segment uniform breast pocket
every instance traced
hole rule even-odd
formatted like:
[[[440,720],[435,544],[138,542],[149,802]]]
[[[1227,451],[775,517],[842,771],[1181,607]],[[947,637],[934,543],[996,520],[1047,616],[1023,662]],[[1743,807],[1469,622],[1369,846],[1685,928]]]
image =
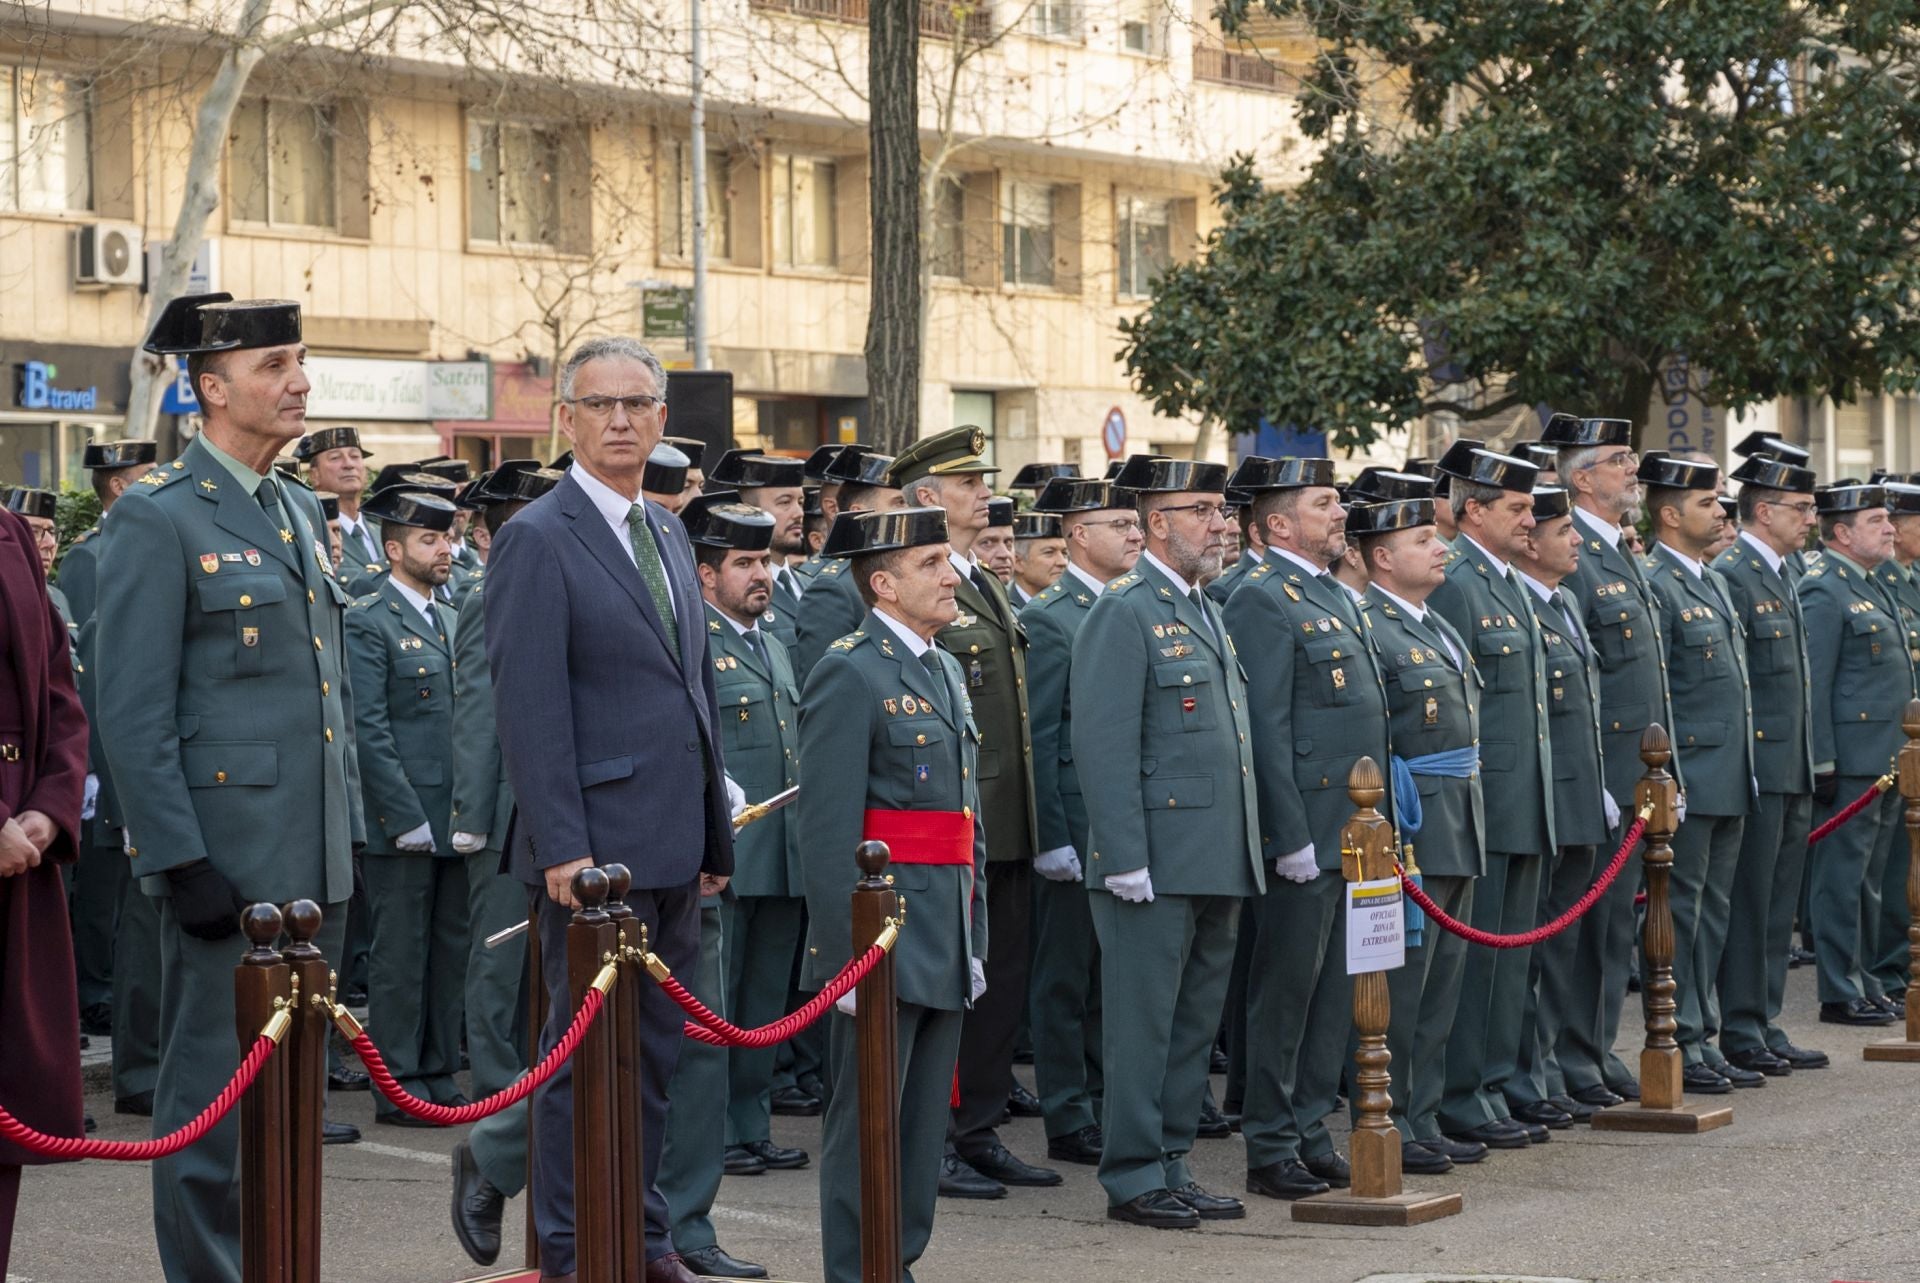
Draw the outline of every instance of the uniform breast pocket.
[[[981,627],[961,627],[948,630],[940,635],[940,643],[958,662],[964,685],[970,695],[976,696],[993,688],[996,674],[992,635]]]
[[[1422,664],[1403,667],[1396,671],[1395,680],[1402,694],[1396,705],[1412,707],[1416,715],[1411,724],[1415,730],[1436,734],[1453,731],[1456,724],[1446,717],[1448,710],[1445,704],[1456,678],[1451,671],[1438,665]],[[1403,717],[1396,725],[1405,726],[1409,724]]]
[[[1306,660],[1313,674],[1312,688],[1317,705],[1328,707],[1345,705],[1356,701],[1355,683],[1366,676],[1364,667],[1359,661],[1360,641],[1344,632],[1331,635],[1313,637],[1303,642]]]
[[[389,672],[389,712],[397,717],[410,708],[417,712],[443,701],[451,693],[450,674],[448,661],[439,655],[409,649],[394,656]]]
[[[290,627],[283,618],[268,619],[279,614],[267,608],[286,602],[287,588],[279,576],[234,574],[202,579],[194,583],[200,610],[206,615],[213,646],[213,678],[245,678],[265,675],[279,668],[272,655],[291,639],[278,636],[278,627]]]
[[[1502,693],[1528,689],[1530,685],[1528,673],[1529,638],[1518,628],[1502,628],[1479,629],[1472,638],[1475,661],[1489,693]]]
[[[1216,724],[1215,704],[1221,697],[1208,665],[1201,661],[1159,663],[1153,667],[1153,672],[1163,705],[1168,711],[1168,724],[1179,726],[1182,731],[1191,732],[1212,730]]]
[[[1714,621],[1681,622],[1673,645],[1674,664],[1684,675],[1690,674],[1699,680],[1710,677],[1725,669],[1729,661],[1726,630]]]
[[[1848,619],[1848,639],[1852,650],[1867,663],[1880,664],[1892,662],[1896,648],[1904,644],[1905,640],[1891,619],[1875,611],[1850,615]]]
[[[749,750],[770,746],[775,740],[775,721],[771,704],[763,689],[734,686],[718,690],[716,694],[723,734],[723,745],[728,750]]]
[[[1793,672],[1796,667],[1798,636],[1788,622],[1763,619],[1754,623],[1750,632],[1748,649],[1750,670],[1755,675],[1770,675]]]
[[[1594,614],[1589,617],[1589,633],[1603,668],[1611,671],[1628,663],[1635,657],[1646,653],[1652,637],[1652,627],[1637,598],[1614,595],[1601,599]]]
[[[959,792],[959,781],[950,777],[957,772],[957,756],[953,751],[947,728],[937,719],[920,718],[890,721],[887,726],[889,745],[912,763],[912,797],[916,803],[957,796]]]

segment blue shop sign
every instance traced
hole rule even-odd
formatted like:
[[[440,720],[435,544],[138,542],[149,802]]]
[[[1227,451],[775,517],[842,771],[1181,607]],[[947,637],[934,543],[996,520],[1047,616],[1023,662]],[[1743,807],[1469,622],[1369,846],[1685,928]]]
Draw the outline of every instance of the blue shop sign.
[[[100,407],[100,394],[97,385],[75,386],[61,384],[58,367],[51,362],[32,360],[19,364],[16,404],[25,410],[94,411]]]
[[[166,383],[161,405],[161,412],[170,415],[198,414],[200,408],[185,370],[184,361],[170,361],[170,377]]]

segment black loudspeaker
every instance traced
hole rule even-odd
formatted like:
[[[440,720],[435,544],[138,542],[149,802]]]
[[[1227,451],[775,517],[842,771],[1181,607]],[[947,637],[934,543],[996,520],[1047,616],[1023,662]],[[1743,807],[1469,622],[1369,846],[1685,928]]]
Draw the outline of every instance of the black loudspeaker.
[[[667,375],[666,404],[668,412],[665,435],[696,438],[706,443],[705,459],[709,468],[726,451],[733,448],[733,377],[730,371],[704,371],[670,370]]]

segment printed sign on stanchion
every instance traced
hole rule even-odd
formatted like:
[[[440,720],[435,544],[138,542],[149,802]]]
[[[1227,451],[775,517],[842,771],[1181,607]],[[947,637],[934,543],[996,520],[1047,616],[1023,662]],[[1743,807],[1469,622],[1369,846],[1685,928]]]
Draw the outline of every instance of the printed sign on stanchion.
[[[1379,880],[1355,882],[1347,884],[1347,974],[1352,975],[1396,969],[1405,964],[1404,904],[1402,888],[1397,877]]]

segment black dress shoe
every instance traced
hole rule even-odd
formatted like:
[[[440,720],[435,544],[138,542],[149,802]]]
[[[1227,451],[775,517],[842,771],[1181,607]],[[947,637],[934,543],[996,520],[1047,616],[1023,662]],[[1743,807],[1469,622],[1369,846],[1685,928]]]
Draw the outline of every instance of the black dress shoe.
[[[1233,1123],[1210,1101],[1204,1101],[1195,1131],[1196,1138],[1205,1139],[1224,1139],[1231,1135]]]
[[[738,1147],[747,1151],[763,1162],[766,1170],[797,1170],[806,1168],[810,1161],[808,1153],[802,1149],[780,1146],[767,1139],[745,1143]]]
[[[371,1089],[370,1077],[367,1073],[343,1066],[329,1070],[328,1085],[330,1090],[348,1092],[367,1091]]]
[[[764,1174],[768,1169],[767,1163],[744,1145],[727,1146],[723,1154],[723,1176],[755,1176]]]
[[[943,1156],[937,1194],[942,1197],[981,1200],[999,1199],[1008,1195],[1006,1186],[981,1174],[965,1162],[949,1148]]]
[[[1788,948],[1788,965],[1790,969],[1795,969],[1814,962],[1816,958],[1814,953],[1810,950],[1796,945]]]
[[[469,1144],[463,1140],[453,1149],[453,1183],[451,1214],[454,1232],[461,1245],[471,1259],[482,1265],[492,1265],[499,1255],[504,1194],[485,1179],[473,1158]]]
[[[1516,1118],[1509,1118],[1507,1121],[1520,1129],[1531,1145],[1539,1145],[1548,1143],[1551,1139],[1551,1131],[1545,1124],[1523,1121]]]
[[[1730,1066],[1743,1070],[1756,1072],[1766,1076],[1779,1077],[1790,1076],[1794,1067],[1789,1062],[1765,1048],[1738,1051],[1727,1055],[1726,1060]]]
[[[1488,1149],[1499,1149],[1510,1150],[1527,1148],[1531,1143],[1531,1139],[1523,1127],[1518,1124],[1502,1126],[1509,1119],[1479,1125],[1469,1129],[1447,1133],[1448,1137],[1456,1142],[1480,1145]]]
[[[1231,1220],[1245,1218],[1245,1207],[1241,1200],[1232,1197],[1213,1194],[1205,1190],[1196,1182],[1191,1181],[1186,1184],[1170,1191],[1176,1199],[1190,1207],[1203,1220]]]
[[[1216,1045],[1210,1054],[1209,1063],[1209,1074],[1225,1074],[1229,1072],[1230,1064],[1227,1054],[1223,1049]]]
[[[368,992],[364,986],[348,988],[339,1000],[341,1005],[349,1007],[365,1007],[368,1002]]]
[[[1819,1018],[1821,1022],[1857,1026],[1884,1026],[1894,1023],[1896,1017],[1864,998],[1855,998],[1842,1002],[1823,1002],[1820,1007]]]
[[[1064,1179],[1059,1172],[1026,1163],[1013,1154],[1004,1144],[994,1142],[983,1149],[960,1155],[965,1163],[986,1178],[1010,1186],[1035,1187],[1048,1187],[1060,1185]]]
[[[1488,1145],[1477,1141],[1467,1141],[1452,1137],[1441,1136],[1420,1140],[1418,1144],[1456,1164],[1474,1164],[1482,1161],[1488,1153]]]
[[[416,1129],[438,1129],[442,1124],[416,1117],[398,1110],[376,1112],[375,1122],[384,1125]]]
[[[357,1126],[347,1123],[323,1120],[322,1135],[322,1145],[341,1145],[358,1143],[362,1138],[361,1133]]]
[[[1537,1125],[1552,1130],[1570,1129],[1574,1121],[1571,1115],[1546,1101],[1527,1102],[1511,1111],[1513,1118],[1523,1124]]]
[[[83,1112],[83,1134],[90,1134],[96,1131],[98,1124],[90,1112]]]
[[[1248,1170],[1246,1184],[1249,1192],[1276,1199],[1293,1200],[1328,1192],[1331,1187],[1327,1182],[1317,1177],[1299,1159],[1288,1159]]]
[[[1878,1007],[1904,1020],[1905,1010],[1904,991],[1898,994],[1885,994],[1869,999]]]
[[[1625,1101],[1636,1102],[1641,1099],[1641,1093],[1637,1081],[1628,1079],[1622,1082],[1608,1083],[1607,1087]]]
[[[808,1093],[796,1086],[787,1086],[774,1089],[770,1096],[770,1109],[773,1114],[785,1116],[817,1116],[823,1111],[821,1098]]]
[[[1728,1081],[1736,1089],[1747,1089],[1764,1087],[1767,1079],[1763,1073],[1743,1068],[1728,1062],[1723,1061],[1709,1066],[1717,1073]]]
[[[102,1002],[89,1004],[81,1008],[79,1014],[81,1031],[86,1034],[106,1037],[110,1037],[112,1032],[112,1010],[110,1004]]]
[[[1565,1094],[1556,1094],[1548,1098],[1548,1102],[1570,1116],[1575,1123],[1588,1123],[1597,1111],[1595,1106],[1584,1104]]]
[[[1334,1188],[1349,1188],[1351,1180],[1351,1169],[1348,1159],[1336,1152],[1329,1152],[1304,1159],[1303,1164],[1308,1171]]]
[[[1044,1111],[1038,1098],[1024,1086],[1016,1082],[1008,1096],[1008,1108],[1014,1117],[1038,1118],[1043,1116]]]
[[[1454,1164],[1446,1156],[1417,1141],[1404,1141],[1402,1147],[1402,1173],[1417,1175],[1439,1175],[1452,1170]]]
[[[1104,1139],[1096,1125],[1088,1125],[1066,1135],[1058,1137],[1048,1137],[1047,1152],[1049,1160],[1097,1166],[1101,1159]]]
[[[154,1094],[151,1090],[124,1097],[116,1097],[114,1103],[114,1113],[146,1117],[152,1117],[154,1109]]]
[[[1596,1084],[1569,1093],[1569,1098],[1577,1103],[1597,1109],[1607,1108],[1624,1103],[1625,1098],[1601,1084]]]
[[[1726,1094],[1732,1090],[1733,1084],[1729,1079],[1708,1065],[1702,1064],[1685,1065],[1682,1077],[1684,1091],[1697,1094]]]
[[[763,1279],[769,1276],[764,1266],[734,1258],[718,1245],[701,1248],[680,1250],[681,1260],[687,1269],[697,1276],[748,1279]]]
[[[1175,1196],[1172,1192],[1163,1189],[1151,1191],[1122,1204],[1108,1207],[1107,1218],[1144,1227],[1158,1229],[1194,1229],[1199,1227],[1200,1217],[1193,1207]]]
[[[1789,1042],[1769,1049],[1773,1055],[1785,1061],[1796,1070],[1808,1070],[1828,1067],[1830,1063],[1829,1055],[1821,1051],[1800,1048]]]
[[[799,1075],[795,1083],[802,1092],[824,1102],[828,1099],[829,1094],[820,1076],[816,1073],[810,1072]]]

